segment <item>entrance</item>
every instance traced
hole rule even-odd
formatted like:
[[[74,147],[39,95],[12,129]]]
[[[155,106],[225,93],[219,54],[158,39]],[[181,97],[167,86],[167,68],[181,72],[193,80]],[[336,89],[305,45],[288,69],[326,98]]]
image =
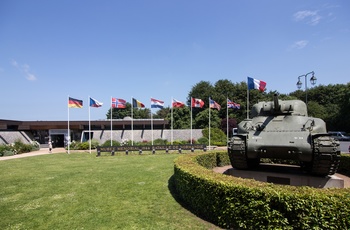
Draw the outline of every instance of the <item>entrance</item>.
[[[52,147],[54,148],[61,147],[65,147],[64,144],[64,134],[58,134],[54,135],[51,135]]]

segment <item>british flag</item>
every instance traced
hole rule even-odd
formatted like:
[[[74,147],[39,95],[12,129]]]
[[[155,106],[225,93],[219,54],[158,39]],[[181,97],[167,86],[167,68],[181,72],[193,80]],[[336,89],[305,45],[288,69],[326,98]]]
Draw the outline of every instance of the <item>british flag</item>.
[[[227,100],[227,108],[240,109],[240,104],[238,104],[228,99]]]

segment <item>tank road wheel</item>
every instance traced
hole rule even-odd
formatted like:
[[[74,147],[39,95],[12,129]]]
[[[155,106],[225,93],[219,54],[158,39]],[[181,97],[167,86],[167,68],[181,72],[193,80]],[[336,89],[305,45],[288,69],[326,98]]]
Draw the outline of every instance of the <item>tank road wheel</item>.
[[[238,136],[234,136],[229,143],[228,148],[228,153],[229,157],[232,167],[239,169],[247,169],[248,167],[247,157],[246,152],[246,141],[242,138]]]
[[[333,175],[337,170],[340,163],[340,156],[339,143],[340,142],[329,136],[318,136],[313,139],[313,161],[311,171],[312,174],[322,176]]]

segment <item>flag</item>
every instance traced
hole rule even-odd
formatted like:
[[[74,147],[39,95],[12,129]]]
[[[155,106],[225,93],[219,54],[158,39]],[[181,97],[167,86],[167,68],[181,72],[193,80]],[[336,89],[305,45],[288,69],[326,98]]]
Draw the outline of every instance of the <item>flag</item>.
[[[159,100],[152,98],[151,99],[151,108],[163,108],[164,106],[164,101]]]
[[[83,100],[80,100],[69,97],[68,103],[68,107],[71,108],[82,108],[83,106]]]
[[[191,98],[192,100],[191,106],[194,107],[198,108],[202,108],[204,105],[204,101],[200,99],[195,98]]]
[[[265,90],[266,86],[266,82],[256,79],[255,79],[248,77],[248,88],[249,90],[253,89],[257,89],[262,92]]]
[[[126,108],[126,101],[123,99],[116,98],[112,98],[112,108]]]
[[[94,107],[97,108],[102,106],[104,104],[100,102],[95,99],[94,99],[90,97],[90,107]]]
[[[137,100],[133,98],[132,99],[133,108],[143,108],[146,106],[144,104]]]
[[[210,108],[211,108],[219,110],[221,109],[221,106],[216,102],[210,98],[209,97],[210,104]]]
[[[172,104],[173,107],[181,108],[185,106],[186,105],[182,102],[175,99],[173,99]]]
[[[240,104],[238,104],[228,99],[227,100],[227,108],[240,109]]]

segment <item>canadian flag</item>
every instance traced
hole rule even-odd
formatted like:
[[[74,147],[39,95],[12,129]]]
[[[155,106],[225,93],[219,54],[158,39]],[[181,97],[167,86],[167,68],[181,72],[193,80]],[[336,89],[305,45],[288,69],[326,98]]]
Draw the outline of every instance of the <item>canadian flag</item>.
[[[201,108],[204,106],[204,101],[200,99],[194,98],[192,98],[192,107]]]

